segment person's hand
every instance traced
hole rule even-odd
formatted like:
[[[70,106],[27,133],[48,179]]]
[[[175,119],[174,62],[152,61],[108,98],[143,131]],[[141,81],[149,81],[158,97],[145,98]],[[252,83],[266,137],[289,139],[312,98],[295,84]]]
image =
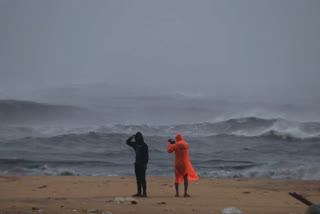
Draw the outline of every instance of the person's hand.
[[[175,141],[171,139],[168,139],[168,143],[169,141],[172,145],[173,143],[174,145]]]
[[[135,138],[136,136],[134,133],[132,136],[131,134],[131,138]]]

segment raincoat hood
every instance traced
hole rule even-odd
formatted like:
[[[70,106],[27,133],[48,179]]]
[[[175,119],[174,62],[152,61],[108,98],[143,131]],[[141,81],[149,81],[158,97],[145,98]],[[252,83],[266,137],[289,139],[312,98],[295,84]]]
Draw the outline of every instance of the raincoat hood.
[[[141,132],[137,132],[135,136],[135,140],[137,144],[144,144],[143,134],[142,136]]]
[[[177,142],[183,140],[183,138],[181,134],[181,133],[178,132],[175,137],[175,139]]]

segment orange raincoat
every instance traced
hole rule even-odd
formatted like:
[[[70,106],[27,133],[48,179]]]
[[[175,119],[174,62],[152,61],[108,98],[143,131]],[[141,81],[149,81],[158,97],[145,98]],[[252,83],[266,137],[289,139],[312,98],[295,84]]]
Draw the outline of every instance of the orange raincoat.
[[[189,159],[188,151],[188,144],[184,141],[183,140],[182,136],[179,132],[175,137],[176,143],[172,144],[168,141],[167,148],[168,153],[172,153],[174,150],[175,154],[174,166],[175,176],[175,183],[179,183],[179,182],[183,181],[183,179],[187,174],[187,180],[190,181],[194,180],[198,180],[198,177],[196,173],[192,167],[191,163]]]

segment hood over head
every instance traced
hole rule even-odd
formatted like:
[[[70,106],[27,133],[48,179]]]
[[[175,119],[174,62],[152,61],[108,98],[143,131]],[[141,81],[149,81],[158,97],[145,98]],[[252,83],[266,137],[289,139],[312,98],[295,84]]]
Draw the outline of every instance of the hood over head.
[[[143,136],[141,132],[137,132],[135,136],[135,139],[136,143],[141,144],[145,143],[144,142]]]
[[[177,142],[183,140],[183,138],[181,134],[181,133],[178,132],[175,137],[175,139]]]

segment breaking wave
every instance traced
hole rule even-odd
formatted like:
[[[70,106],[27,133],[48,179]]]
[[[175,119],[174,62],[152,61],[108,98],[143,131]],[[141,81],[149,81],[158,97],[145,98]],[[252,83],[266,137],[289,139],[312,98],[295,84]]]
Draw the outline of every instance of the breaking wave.
[[[167,153],[166,146],[168,137],[173,137],[177,132],[181,132],[189,144],[189,152],[193,166],[199,175],[203,177],[232,177],[255,178],[271,178],[320,179],[320,169],[318,165],[320,152],[320,123],[312,122],[303,123],[279,119],[265,119],[252,117],[234,119],[213,123],[202,123],[165,126],[135,125],[111,125],[66,129],[55,129],[51,127],[49,131],[44,128],[0,127],[3,131],[0,138],[0,174],[53,175],[135,175],[131,168],[134,161],[134,151],[125,144],[126,139],[133,133],[140,130],[144,135],[149,147],[150,158],[148,169],[148,174],[157,176],[161,175],[172,176],[173,155]],[[4,131],[17,135],[4,137]]]
[[[247,117],[245,118],[229,119],[229,120],[213,123],[206,122],[202,123],[171,125],[154,126],[148,125],[121,125],[123,124],[97,126],[73,128],[49,127],[8,127],[0,126],[0,138],[9,139],[16,139],[24,137],[50,137],[58,135],[81,134],[105,133],[114,134],[131,134],[139,131],[148,136],[171,136],[179,132],[186,136],[199,136],[203,137],[208,136],[212,136],[225,135],[243,137],[273,137],[285,139],[295,139],[299,140],[314,139],[320,139],[320,122],[298,122],[285,120],[280,118],[276,119],[267,119],[252,117]]]
[[[172,135],[179,132],[189,136],[204,136],[225,135],[229,135],[243,137],[263,137],[267,136],[278,137],[285,139],[302,139],[300,140],[309,139],[320,138],[320,123],[314,122],[304,122],[304,123],[285,120],[283,119],[267,119],[252,117],[243,118],[231,119],[224,121],[213,123],[204,122],[206,123],[185,124],[168,126],[129,125],[123,125],[103,126],[96,129],[97,132],[108,133],[123,133],[128,134],[138,130],[147,135],[165,135],[163,136]]]
[[[309,167],[309,168],[301,166],[300,167],[294,168],[286,168],[268,169],[264,168],[258,169],[256,168],[243,171],[239,170],[230,170],[228,171],[224,170],[220,170],[206,171],[201,173],[200,176],[204,177],[235,178],[263,178],[286,179],[291,179],[314,180],[318,180],[320,177],[320,172],[319,168],[313,167]]]

